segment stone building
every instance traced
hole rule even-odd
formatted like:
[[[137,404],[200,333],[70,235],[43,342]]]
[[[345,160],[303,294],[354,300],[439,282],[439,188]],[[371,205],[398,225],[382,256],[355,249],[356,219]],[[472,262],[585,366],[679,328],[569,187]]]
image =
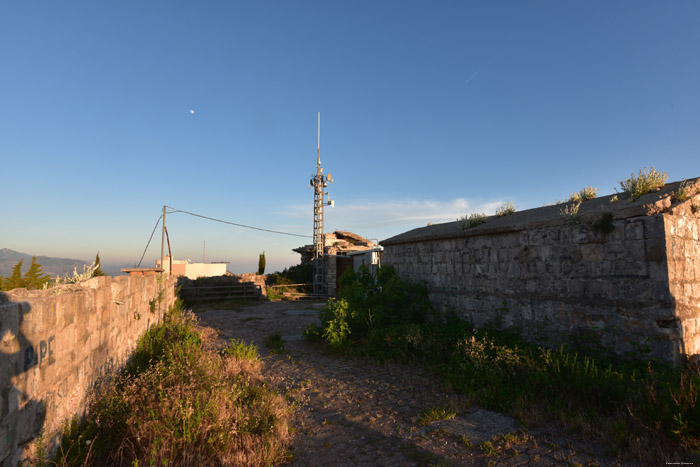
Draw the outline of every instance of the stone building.
[[[378,251],[373,257],[378,259],[381,253],[377,244],[363,237],[348,231],[335,231],[331,233],[324,234],[324,269],[326,293],[330,295],[337,293],[338,283],[338,279],[347,268],[353,268],[354,261],[352,254],[358,252],[373,250]],[[301,260],[302,264],[312,262],[314,251],[314,246],[310,244],[293,249],[293,250],[301,255]]]
[[[622,194],[605,196],[582,202],[576,216],[561,215],[566,203],[527,210],[500,217],[490,216],[485,223],[464,229],[456,222],[433,225],[412,230],[380,242],[384,247],[383,264],[393,265],[401,276],[410,281],[426,281],[432,302],[443,310],[451,309],[478,326],[492,321],[515,327],[529,340],[549,345],[576,343],[617,354],[679,362],[685,357],[700,353],[700,180],[694,178],[684,184],[687,197],[678,196],[680,185],[678,181],[630,202]]]

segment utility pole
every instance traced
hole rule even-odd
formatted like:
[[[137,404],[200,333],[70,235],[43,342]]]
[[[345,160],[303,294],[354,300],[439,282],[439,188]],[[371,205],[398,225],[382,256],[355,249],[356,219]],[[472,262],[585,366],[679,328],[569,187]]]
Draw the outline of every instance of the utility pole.
[[[324,205],[334,206],[334,201],[329,200],[327,204],[324,199],[328,194],[325,190],[329,183],[333,182],[331,174],[324,176],[320,158],[320,112],[318,112],[318,136],[316,173],[310,180],[310,184],[307,188],[314,188],[314,222],[313,239],[314,245],[312,266],[313,264],[313,293],[319,295],[325,294],[324,255],[324,248],[325,244],[324,233]]]
[[[161,261],[160,265],[163,270],[164,274],[165,273],[164,262],[164,256],[165,234],[165,221],[166,211],[166,207],[164,204],[163,208],[162,221],[162,232],[161,253]],[[169,259],[172,261],[172,258]]]

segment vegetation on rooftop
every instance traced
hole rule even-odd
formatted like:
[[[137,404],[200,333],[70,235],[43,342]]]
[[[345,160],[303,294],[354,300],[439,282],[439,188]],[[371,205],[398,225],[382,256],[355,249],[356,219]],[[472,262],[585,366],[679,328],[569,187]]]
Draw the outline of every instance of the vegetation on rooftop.
[[[629,201],[633,201],[640,197],[664,186],[668,177],[667,172],[657,171],[653,166],[649,169],[645,168],[639,170],[637,174],[633,173],[629,177],[619,182],[622,192],[626,194]]]

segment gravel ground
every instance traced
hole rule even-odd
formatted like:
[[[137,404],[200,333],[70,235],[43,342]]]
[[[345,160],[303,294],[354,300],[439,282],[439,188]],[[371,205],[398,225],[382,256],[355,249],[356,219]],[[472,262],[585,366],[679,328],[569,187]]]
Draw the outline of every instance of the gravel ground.
[[[309,322],[317,322],[317,310],[324,304],[309,302],[266,302],[234,304],[223,309],[207,309],[197,313],[202,325],[217,329],[222,346],[231,338],[244,339],[257,345],[265,365],[263,373],[269,382],[297,406],[292,466],[358,466],[501,465],[617,465],[616,460],[607,456],[601,446],[564,433],[555,427],[543,427],[533,430],[522,430],[512,418],[469,405],[457,394],[446,391],[436,376],[421,367],[395,363],[381,364],[362,358],[341,358],[326,355],[300,337]],[[420,417],[424,411],[441,407],[449,407],[458,414],[453,419],[421,424]],[[280,333],[286,350],[274,355],[264,345],[265,336]]]

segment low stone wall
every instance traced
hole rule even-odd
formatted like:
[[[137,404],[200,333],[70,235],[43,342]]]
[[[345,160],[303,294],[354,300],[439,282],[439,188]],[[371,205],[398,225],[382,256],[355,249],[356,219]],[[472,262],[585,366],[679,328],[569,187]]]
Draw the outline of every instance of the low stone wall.
[[[47,446],[55,445],[65,420],[84,412],[91,388],[106,374],[123,366],[131,354],[140,335],[161,318],[164,311],[174,303],[174,278],[151,276],[121,276],[117,277],[96,277],[76,285],[65,285],[43,291],[14,290],[0,295],[0,460],[3,466],[15,466],[33,450],[32,440],[42,431]]]
[[[679,202],[672,197],[679,184],[669,184],[662,190],[629,203],[625,199],[611,203],[612,195],[587,201],[581,205],[578,225],[568,225],[559,213],[562,205],[517,212],[509,216],[489,218],[486,223],[462,231],[456,222],[417,229],[381,242],[384,247],[383,265],[392,264],[401,276],[411,281],[427,282],[431,300],[441,309],[453,309],[477,326],[496,320],[506,326],[515,326],[530,340],[546,344],[573,343],[624,355],[680,362],[683,355],[700,354],[700,184],[696,180],[690,185],[691,198]]]

